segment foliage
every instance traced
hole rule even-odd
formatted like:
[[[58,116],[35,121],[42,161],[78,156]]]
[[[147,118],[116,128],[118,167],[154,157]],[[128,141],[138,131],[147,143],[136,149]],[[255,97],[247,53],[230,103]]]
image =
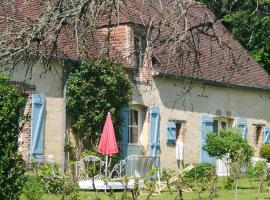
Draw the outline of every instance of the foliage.
[[[215,189],[211,184],[215,182],[213,182],[216,178],[216,174],[215,176],[216,171],[215,170],[215,166],[212,165],[208,163],[202,163],[196,165],[189,171],[185,173],[185,177],[190,179],[193,183],[195,185],[199,188],[199,199],[201,199],[202,192],[207,190],[208,188],[211,191],[212,188]],[[212,195],[212,192],[209,193]],[[212,198],[212,197],[213,196],[209,197]]]
[[[223,24],[232,32],[234,36],[247,50],[251,52],[252,57],[264,66],[264,68],[270,73],[270,0],[260,0],[256,1],[252,0],[222,0],[218,1],[214,0],[196,0],[206,4],[209,9],[213,11],[217,18],[222,20]]]
[[[175,174],[175,172],[169,169],[163,169],[161,179],[165,181],[167,186],[169,190],[171,189],[170,180]]]
[[[239,151],[243,152],[243,159],[245,163],[249,162],[254,152],[253,148],[249,145],[247,140],[243,138],[242,137],[238,129],[229,129],[225,130],[221,130],[218,134],[211,133],[207,134],[206,142],[203,148],[210,156],[219,158],[220,159],[226,155],[229,154],[230,161],[232,162],[236,161],[238,157]]]
[[[269,163],[270,159],[270,144],[266,144],[262,145],[262,146],[260,150],[260,155],[263,159],[264,157]]]
[[[266,180],[267,176],[267,169],[266,162],[264,161],[258,161],[255,165],[254,175],[258,178],[259,178],[260,182],[259,180],[259,191],[262,192],[263,188],[263,182]]]
[[[157,187],[157,177],[158,169],[155,167],[153,167],[149,172],[147,175],[148,176],[144,181],[145,187],[146,185],[146,190],[149,192],[146,199],[149,200],[153,194],[158,188]]]
[[[28,175],[27,178],[27,179],[23,187],[23,194],[27,200],[40,200],[44,192],[43,190],[43,186],[40,180],[37,176],[32,175]]]
[[[191,188],[193,183],[192,182],[192,181],[181,173],[177,173],[176,178],[176,180],[171,183],[171,186],[175,188],[177,192],[179,199],[181,200],[185,199],[183,197],[183,191],[185,190],[189,190],[189,188]]]
[[[241,176],[243,167],[246,167],[246,164],[249,163],[254,152],[253,148],[249,145],[247,139],[242,138],[242,136],[238,129],[229,129],[225,130],[223,129],[216,134],[212,133],[207,134],[206,143],[203,148],[210,156],[215,157],[221,159],[226,156],[227,158],[227,163],[229,171],[229,175],[226,183],[225,188],[230,189],[235,188],[235,195],[237,198],[238,188],[238,183]]]
[[[121,107],[129,102],[130,98],[130,92],[131,86],[124,69],[121,64],[104,59],[100,59],[98,60],[93,60],[83,61],[79,68],[74,69],[69,75],[67,87],[67,109],[72,119],[72,129],[82,141],[84,147],[96,146],[106,117],[108,112],[111,112],[113,120],[116,124],[120,124],[117,118],[116,113]]]
[[[25,98],[21,96],[21,95],[15,87],[10,85],[8,77],[2,76],[0,74],[0,199],[10,200],[15,200],[19,198],[25,178],[24,173],[23,161],[21,156],[18,152],[19,145],[18,141],[20,129],[19,120],[22,119],[23,114],[22,109],[25,104]]]
[[[77,187],[75,181],[72,176],[68,174],[64,174],[60,173],[58,166],[54,165],[44,164],[46,165],[42,165],[40,169],[38,169],[37,173],[37,177],[40,179],[43,184],[45,191],[51,194],[60,194],[62,197],[62,199],[66,199],[64,198],[68,196],[73,200],[77,199],[77,192],[78,194]]]

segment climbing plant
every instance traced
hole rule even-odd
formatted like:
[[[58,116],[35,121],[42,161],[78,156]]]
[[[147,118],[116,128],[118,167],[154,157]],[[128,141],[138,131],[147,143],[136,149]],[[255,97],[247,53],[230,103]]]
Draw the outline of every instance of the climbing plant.
[[[124,68],[120,63],[115,62],[105,59],[98,59],[94,60],[86,60],[82,62],[80,66],[72,71],[69,76],[67,86],[67,96],[66,100],[67,110],[71,119],[72,129],[79,140],[83,148],[96,147],[101,133],[104,122],[108,112],[111,112],[115,127],[115,131],[120,121],[117,116],[117,113],[123,105],[128,104],[131,96],[131,85]]]
[[[23,161],[21,156],[18,152],[19,143],[18,140],[20,129],[19,121],[23,114],[22,109],[25,104],[25,98],[21,96],[18,90],[14,86],[10,85],[9,78],[0,74],[0,199],[10,200],[14,200],[19,199],[24,181],[24,170]]]

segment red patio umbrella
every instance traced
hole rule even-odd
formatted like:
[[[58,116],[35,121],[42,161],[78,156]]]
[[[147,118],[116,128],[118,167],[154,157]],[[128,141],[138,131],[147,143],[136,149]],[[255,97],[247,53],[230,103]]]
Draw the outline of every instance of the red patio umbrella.
[[[110,157],[114,154],[119,153],[116,141],[115,134],[112,121],[111,115],[112,114],[108,113],[105,124],[104,125],[103,130],[98,147],[98,152],[104,155],[106,155],[106,164],[105,169],[106,167],[105,176],[107,176],[107,170],[108,156],[110,156]]]

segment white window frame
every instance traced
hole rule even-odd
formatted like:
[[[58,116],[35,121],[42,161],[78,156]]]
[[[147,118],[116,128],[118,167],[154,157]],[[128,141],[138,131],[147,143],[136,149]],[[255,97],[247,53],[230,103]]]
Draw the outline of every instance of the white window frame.
[[[218,121],[218,133],[221,129],[222,131],[222,122],[225,122],[226,124],[226,129],[234,127],[233,126],[233,119],[228,117],[223,117],[223,116],[221,117],[214,117],[213,119],[213,123],[214,125],[214,121]],[[214,129],[214,126],[213,127]]]
[[[128,139],[128,143],[131,144],[138,144],[139,142],[139,134],[140,136],[139,128],[140,124],[139,123],[140,118],[139,120],[139,111],[135,109],[132,109],[131,107],[130,112],[128,127],[129,132]],[[133,128],[137,128],[137,135],[138,133],[137,137],[138,139],[137,143],[133,143],[129,141],[131,141],[131,129]],[[136,111],[138,116],[137,115],[138,121],[138,125],[133,125],[131,124],[132,120],[132,112],[135,111]]]

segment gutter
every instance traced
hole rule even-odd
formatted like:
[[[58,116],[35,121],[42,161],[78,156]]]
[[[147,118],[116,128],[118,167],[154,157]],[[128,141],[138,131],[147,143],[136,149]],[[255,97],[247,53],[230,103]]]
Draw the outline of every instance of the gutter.
[[[264,88],[260,87],[250,86],[238,84],[233,84],[229,82],[214,81],[214,80],[207,79],[194,77],[177,75],[172,73],[160,72],[161,71],[156,71],[154,72],[153,73],[153,77],[164,77],[171,78],[179,80],[189,80],[199,82],[206,84],[218,86],[221,86],[229,88],[237,88],[248,89],[266,91],[270,92],[270,85],[269,88]]]
[[[65,159],[65,150],[64,150],[66,135],[67,123],[67,119],[66,102],[66,88],[67,84],[68,72],[67,67],[65,62],[63,68],[63,93],[64,105],[63,120],[64,118],[63,124],[62,141],[62,148],[63,146],[62,153],[62,172],[65,173],[66,160]]]

